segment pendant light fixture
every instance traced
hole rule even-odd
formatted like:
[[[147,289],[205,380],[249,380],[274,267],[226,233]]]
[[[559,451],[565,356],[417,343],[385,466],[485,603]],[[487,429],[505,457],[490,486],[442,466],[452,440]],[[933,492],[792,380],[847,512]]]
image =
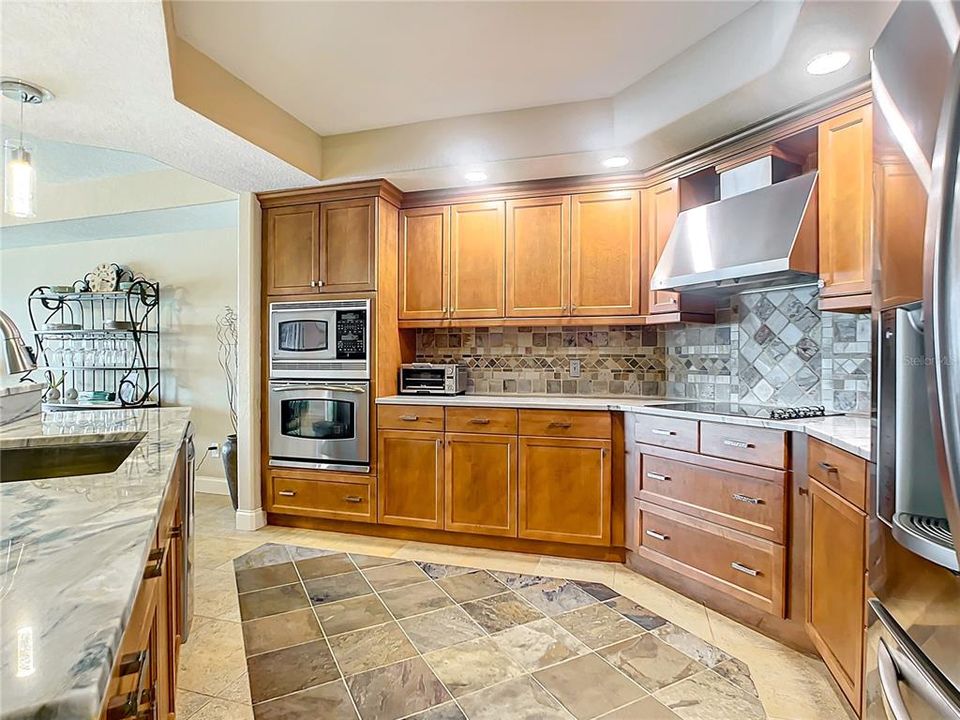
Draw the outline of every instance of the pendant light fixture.
[[[36,211],[36,172],[33,148],[23,141],[23,107],[28,104],[35,105],[52,99],[53,95],[47,89],[13,78],[0,78],[0,91],[2,95],[19,103],[19,137],[4,140],[4,213],[19,218],[35,217]]]

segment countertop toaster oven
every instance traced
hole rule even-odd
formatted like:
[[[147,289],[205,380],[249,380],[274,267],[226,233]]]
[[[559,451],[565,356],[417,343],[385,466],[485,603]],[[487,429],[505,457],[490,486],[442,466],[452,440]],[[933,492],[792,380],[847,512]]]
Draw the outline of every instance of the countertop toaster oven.
[[[466,392],[467,380],[467,371],[464,365],[449,363],[410,363],[401,365],[400,374],[400,393],[407,394],[457,395]]]

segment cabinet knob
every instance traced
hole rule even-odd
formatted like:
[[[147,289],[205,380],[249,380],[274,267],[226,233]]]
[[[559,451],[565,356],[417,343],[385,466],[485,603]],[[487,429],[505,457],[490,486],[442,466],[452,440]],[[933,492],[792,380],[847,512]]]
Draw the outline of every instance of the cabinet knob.
[[[325,283],[323,280],[318,280],[317,283],[317,287],[323,287]]]

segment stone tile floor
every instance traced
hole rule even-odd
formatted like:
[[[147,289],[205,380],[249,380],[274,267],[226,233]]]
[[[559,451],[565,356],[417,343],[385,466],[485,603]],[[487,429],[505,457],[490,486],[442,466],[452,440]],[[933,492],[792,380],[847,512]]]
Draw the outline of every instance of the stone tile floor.
[[[618,565],[274,527],[253,533],[236,531],[227,498],[202,495],[198,496],[195,619],[190,641],[182,648],[178,717],[187,720],[295,720],[302,718],[408,717],[422,720],[542,718],[737,720],[822,720],[847,717],[822,665]]]

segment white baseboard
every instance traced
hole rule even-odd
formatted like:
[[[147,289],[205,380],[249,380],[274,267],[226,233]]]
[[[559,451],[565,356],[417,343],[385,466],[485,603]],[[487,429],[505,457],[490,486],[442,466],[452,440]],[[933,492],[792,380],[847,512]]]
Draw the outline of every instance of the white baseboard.
[[[263,527],[267,524],[265,511],[261,508],[252,511],[242,510],[236,510],[236,529],[246,531],[255,531]]]
[[[195,492],[202,493],[206,493],[222,495],[229,495],[229,492],[226,479],[221,477],[197,475],[195,478]]]

